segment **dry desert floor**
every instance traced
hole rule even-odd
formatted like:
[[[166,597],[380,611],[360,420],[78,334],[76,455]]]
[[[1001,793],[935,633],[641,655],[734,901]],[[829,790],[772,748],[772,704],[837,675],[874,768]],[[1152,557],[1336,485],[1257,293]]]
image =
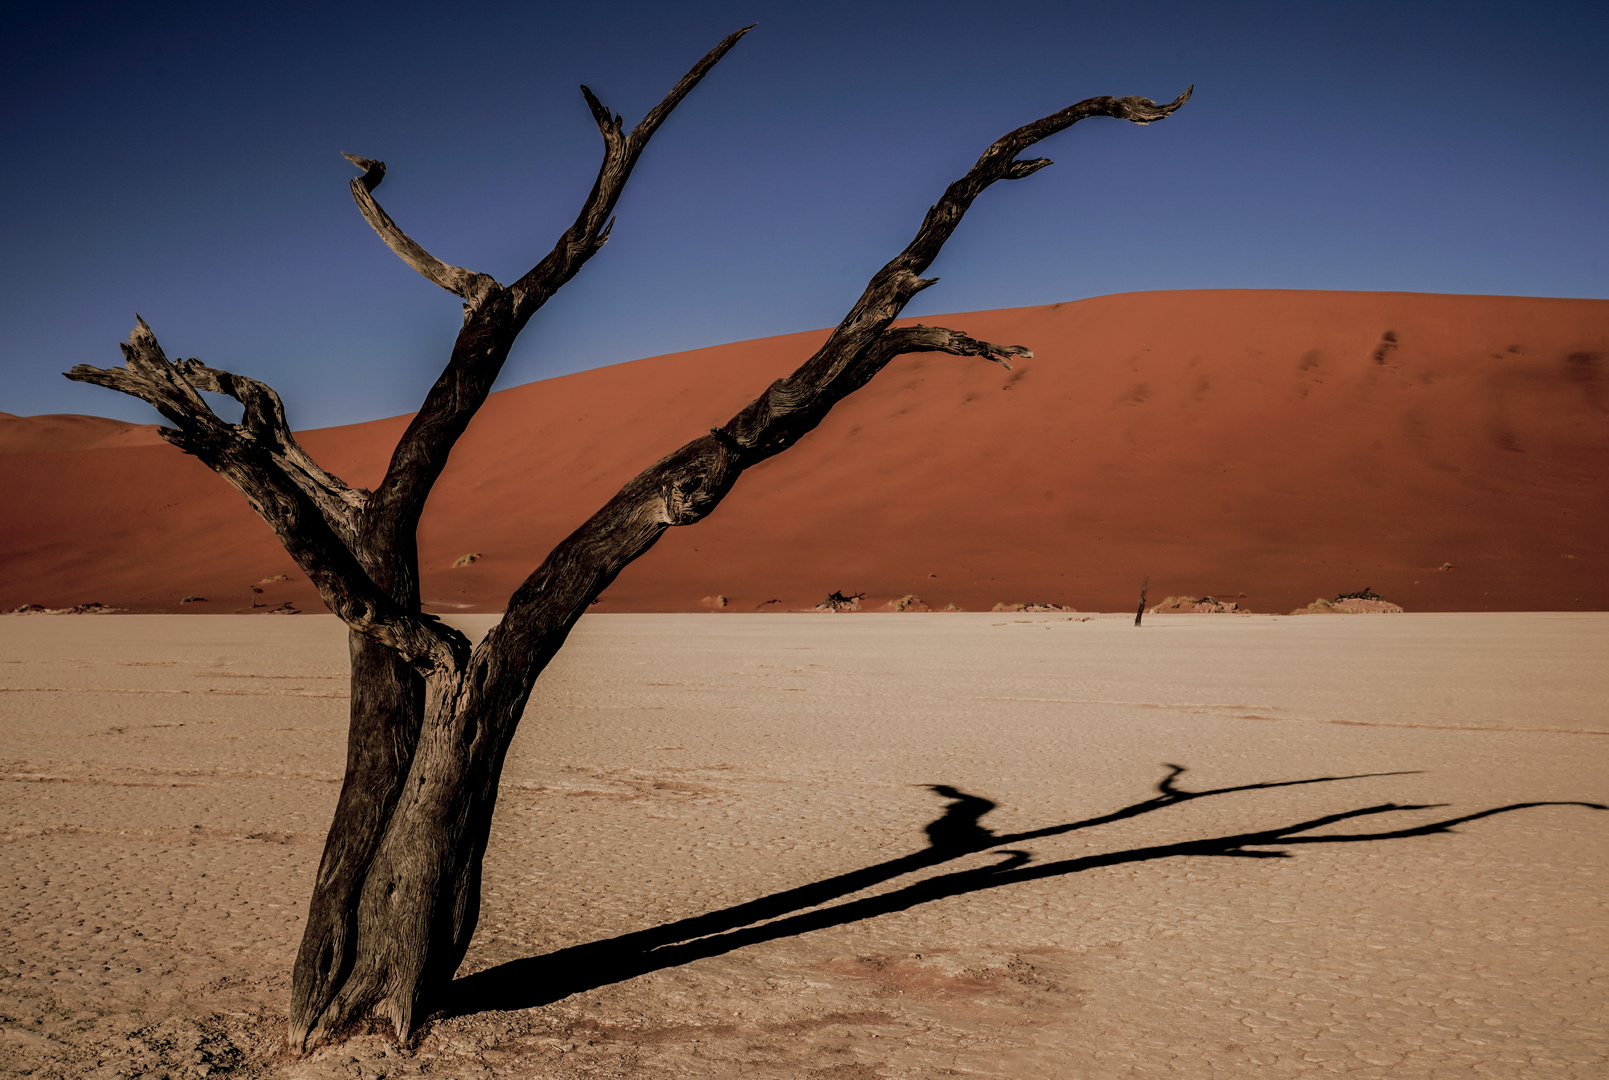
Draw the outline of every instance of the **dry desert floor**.
[[[0,1077],[875,1077],[1122,1078],[1147,1076],[1600,1077],[1609,1074],[1608,815],[1590,804],[1609,802],[1609,615],[1535,613],[1371,616],[1167,616],[997,615],[598,615],[586,617],[536,692],[508,762],[486,870],[482,927],[449,1001],[407,1049],[375,1033],[296,1061],[279,1054],[291,959],[342,769],[346,702],[345,633],[332,617],[93,616],[0,618]]]

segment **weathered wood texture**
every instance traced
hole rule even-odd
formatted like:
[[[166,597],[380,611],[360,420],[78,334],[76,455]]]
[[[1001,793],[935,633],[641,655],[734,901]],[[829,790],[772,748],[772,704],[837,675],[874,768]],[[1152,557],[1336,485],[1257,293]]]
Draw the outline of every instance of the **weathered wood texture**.
[[[593,599],[670,527],[698,522],[716,506],[746,469],[798,442],[839,402],[903,352],[940,352],[1001,362],[1030,354],[1024,347],[995,345],[944,328],[890,326],[911,298],[936,280],[921,278],[978,194],[998,180],[1022,179],[1050,163],[1016,156],[1042,139],[1092,115],[1148,124],[1178,109],[1190,92],[1165,105],[1134,97],[1090,99],[1013,131],[991,145],[929,211],[910,244],[877,273],[820,350],[721,426],[679,448],[639,474],[551,553],[511,597],[502,620],[477,645],[420,610],[415,530],[427,496],[529,319],[608,239],[613,208],[642,150],[667,116],[748,29],[733,33],[707,54],[629,134],[585,86],[582,91],[604,139],[603,163],[575,221],[540,262],[511,286],[438,260],[405,234],[374,199],[385,163],[347,154],[364,173],[351,184],[363,216],[402,261],[464,300],[464,321],[447,365],[398,443],[384,478],[373,493],[349,487],[317,466],[295,442],[278,396],[264,384],[188,360],[171,364],[142,319],[124,347],[125,368],[75,367],[67,377],[116,389],[151,402],[174,425],[162,437],[204,461],[236,488],[271,526],[330,608],[351,626],[352,694],[346,777],[317,878],[293,979],[289,1044],[298,1053],[373,1013],[385,1015],[404,1039],[450,983],[478,922],[481,867],[505,753],[536,680]],[[226,393],[245,407],[239,425],[215,416],[197,391]]]

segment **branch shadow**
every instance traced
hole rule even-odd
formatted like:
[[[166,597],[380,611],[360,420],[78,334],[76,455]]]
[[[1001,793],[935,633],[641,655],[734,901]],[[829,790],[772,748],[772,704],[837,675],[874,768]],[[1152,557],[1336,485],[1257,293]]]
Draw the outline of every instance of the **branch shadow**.
[[[949,801],[942,815],[925,827],[929,847],[894,859],[694,917],[506,963],[454,980],[436,1009],[436,1017],[447,1018],[487,1011],[510,1011],[543,1006],[578,993],[752,945],[873,918],[951,897],[1104,867],[1179,857],[1291,858],[1291,852],[1266,848],[1311,844],[1363,843],[1449,833],[1458,825],[1513,811],[1544,806],[1576,806],[1609,811],[1602,803],[1541,801],[1510,804],[1412,827],[1348,833],[1309,834],[1323,827],[1385,814],[1438,808],[1447,804],[1381,804],[1330,814],[1281,827],[1033,864],[1031,854],[1012,846],[1132,818],[1198,799],[1234,793],[1386,776],[1413,775],[1408,771],[1328,776],[1190,791],[1177,786],[1185,767],[1169,764],[1155,796],[1100,816],[1009,834],[995,834],[979,822],[997,804],[948,785],[927,785],[928,789]],[[934,875],[888,892],[825,907],[852,894],[917,871],[937,867],[970,854],[997,849],[1001,859],[991,865]]]

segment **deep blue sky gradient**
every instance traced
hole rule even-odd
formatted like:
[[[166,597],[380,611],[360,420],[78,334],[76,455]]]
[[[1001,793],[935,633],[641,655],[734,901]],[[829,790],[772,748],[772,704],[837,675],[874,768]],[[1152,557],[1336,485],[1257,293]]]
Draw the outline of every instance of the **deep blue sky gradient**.
[[[1138,94],[1164,101],[1194,82],[1197,96],[1173,119],[1147,128],[1093,119],[1040,146],[1057,166],[984,195],[933,270],[945,280],[917,299],[909,314],[1029,305],[1124,291],[1216,287],[1378,290],[1609,297],[1609,118],[1602,104],[1609,8],[1601,4],[1205,4],[706,2],[684,3],[90,5],[11,16],[0,37],[0,195],[0,411],[85,412],[151,422],[155,412],[119,394],[67,382],[58,373],[79,362],[111,366],[138,310],[169,351],[264,379],[281,391],[298,428],[357,421],[412,410],[444,362],[459,321],[458,300],[408,270],[377,240],[350,202],[343,150],[386,160],[390,171],[377,197],[400,224],[439,258],[511,281],[535,263],[572,219],[598,165],[599,137],[576,87],[584,81],[632,125],[703,52],[739,25],[760,23],[659,131],[626,190],[611,243],[538,316],[514,351],[501,386],[649,355],[835,324],[873,271],[904,245],[933,199],[1000,133],[1088,96]]]

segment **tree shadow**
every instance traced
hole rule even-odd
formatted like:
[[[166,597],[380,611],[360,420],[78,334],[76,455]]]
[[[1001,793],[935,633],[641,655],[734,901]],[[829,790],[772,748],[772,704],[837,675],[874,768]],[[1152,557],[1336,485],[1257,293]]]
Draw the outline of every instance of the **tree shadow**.
[[[1416,826],[1368,832],[1309,834],[1326,826],[1391,813],[1439,808],[1447,804],[1381,804],[1335,813],[1280,827],[1033,864],[1031,854],[1011,846],[1128,819],[1201,798],[1243,792],[1413,773],[1387,772],[1247,784],[1192,792],[1177,786],[1185,767],[1170,763],[1154,797],[1096,817],[1000,836],[979,824],[996,803],[947,785],[928,785],[928,789],[949,801],[942,815],[924,828],[931,846],[897,858],[719,910],[611,938],[509,962],[454,980],[436,1012],[440,1018],[539,1007],[578,993],[752,945],[873,918],[950,897],[1110,866],[1179,857],[1291,858],[1289,851],[1262,849],[1305,844],[1362,843],[1450,833],[1460,824],[1532,807],[1570,805],[1606,811],[1606,805],[1583,802],[1531,802],[1510,804]],[[990,865],[927,877],[885,893],[822,907],[892,879],[987,850],[996,850],[1002,859]]]

